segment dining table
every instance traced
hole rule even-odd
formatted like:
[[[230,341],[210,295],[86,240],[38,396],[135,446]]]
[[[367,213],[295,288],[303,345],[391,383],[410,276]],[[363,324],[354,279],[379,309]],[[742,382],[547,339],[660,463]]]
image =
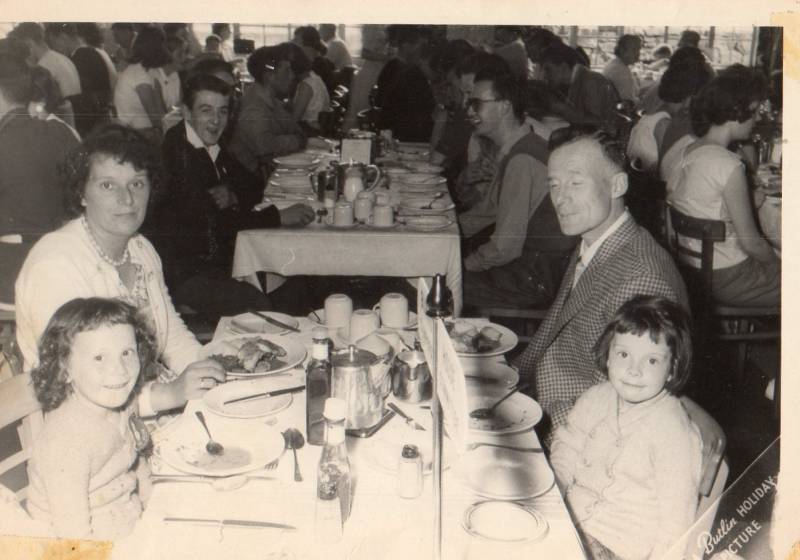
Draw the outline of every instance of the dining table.
[[[166,441],[182,422],[196,422],[195,412],[203,412],[213,428],[216,414],[206,399],[189,400],[183,412],[152,432],[156,448],[149,462],[155,480],[146,509],[132,534],[114,545],[114,558],[227,559],[354,559],[433,558],[433,515],[432,476],[426,474],[421,496],[411,499],[398,497],[397,475],[374,458],[382,437],[407,437],[422,442],[431,437],[432,421],[429,409],[403,402],[395,402],[423,426],[423,431],[415,430],[397,415],[370,438],[346,437],[353,483],[351,516],[344,522],[341,540],[335,543],[322,538],[315,528],[317,467],[323,447],[307,444],[296,451],[303,482],[295,481],[292,452],[283,450],[274,469],[260,468],[248,473],[243,487],[223,488],[211,478],[167,479],[159,481],[158,475],[180,474],[159,454],[159,442]],[[538,451],[528,454],[542,476],[542,485],[534,497],[504,501],[500,506],[514,504],[535,512],[540,524],[536,538],[520,541],[496,541],[470,533],[466,517],[490,498],[475,492],[460,475],[480,457],[492,457],[492,447],[460,453],[445,445],[442,484],[442,559],[483,560],[491,554],[506,559],[552,558],[573,559],[585,558],[584,550],[544,453]],[[255,421],[279,432],[295,427],[305,434],[305,392],[291,394],[291,404],[271,415],[250,420],[223,420],[241,423],[241,434]],[[540,443],[532,427],[514,434],[470,433],[470,443],[502,443],[541,451]],[[306,358],[295,367],[273,377],[271,388],[290,387],[304,384]],[[287,332],[279,336],[311,347],[311,331],[315,324],[307,317],[297,317],[298,332]],[[211,344],[231,336],[230,318],[222,317]],[[236,436],[227,435],[223,445],[236,446]],[[252,522],[265,522],[279,525],[274,527],[248,526]],[[241,523],[218,523],[233,518]]]
[[[384,175],[371,192],[388,194],[392,206],[397,208],[397,217],[391,227],[378,227],[365,223],[356,223],[350,227],[340,227],[330,223],[330,214],[315,221],[303,228],[287,227],[239,231],[237,235],[231,274],[236,279],[248,282],[261,289],[257,272],[267,272],[266,288],[267,293],[279,287],[287,276],[301,275],[370,276],[407,278],[414,286],[418,277],[431,277],[437,274],[446,274],[447,284],[453,294],[454,314],[460,315],[462,304],[462,265],[460,237],[456,214],[448,194],[441,201],[450,207],[440,212],[433,210],[417,211],[401,207],[405,196],[397,182],[388,181]],[[281,209],[300,202],[310,205],[316,212],[324,209],[324,203],[311,193],[305,194],[277,192],[267,186],[264,196]],[[447,220],[440,226],[422,227],[407,223],[403,216],[420,214],[445,216]]]

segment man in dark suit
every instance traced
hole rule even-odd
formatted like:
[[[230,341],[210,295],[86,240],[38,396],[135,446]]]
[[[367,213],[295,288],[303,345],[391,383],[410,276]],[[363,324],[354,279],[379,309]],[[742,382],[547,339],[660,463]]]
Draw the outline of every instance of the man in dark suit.
[[[205,313],[229,315],[244,312],[249,308],[270,309],[272,305],[268,297],[252,285],[231,279],[230,272],[236,233],[240,230],[284,226],[302,226],[311,222],[315,215],[308,205],[296,204],[280,211],[272,205],[261,208],[263,186],[258,177],[248,171],[218,143],[227,125],[232,91],[229,85],[215,76],[200,74],[189,79],[186,85],[182,110],[184,119],[167,132],[162,148],[166,180],[151,223],[152,237],[164,262],[165,275],[173,300]]]
[[[629,184],[624,170],[624,147],[602,132],[590,134],[576,129],[551,155],[548,166],[550,192],[561,229],[566,235],[580,235],[582,239],[579,247],[573,254],[555,300],[535,337],[518,361],[521,379],[533,379],[536,398],[546,413],[546,421],[541,426],[546,443],[551,439],[551,429],[564,422],[576,399],[587,389],[606,378],[595,368],[592,349],[601,332],[621,304],[637,294],[664,296],[689,308],[684,284],[670,256],[645,229],[636,224],[625,207],[623,197]]]

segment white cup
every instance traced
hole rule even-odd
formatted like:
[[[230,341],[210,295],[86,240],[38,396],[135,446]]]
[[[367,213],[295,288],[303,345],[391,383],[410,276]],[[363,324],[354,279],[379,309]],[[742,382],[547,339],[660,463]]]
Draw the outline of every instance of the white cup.
[[[373,207],[373,225],[377,227],[391,227],[394,223],[394,214],[392,206],[378,204]]]
[[[333,327],[337,328],[346,326],[350,324],[350,319],[353,312],[353,304],[351,298],[344,294],[332,294],[325,299],[325,323],[327,327]]]
[[[408,323],[409,314],[408,305],[408,300],[403,294],[397,293],[387,293],[382,297],[380,301],[374,308],[380,312],[380,319],[383,326],[391,328],[404,328]]]
[[[373,203],[371,199],[367,197],[363,198],[359,196],[355,201],[354,206],[354,218],[363,223],[367,223],[370,219],[373,207]]]
[[[357,309],[352,314],[350,318],[349,329],[350,327],[349,336],[350,342],[356,342],[367,335],[377,330],[380,326],[380,319],[377,313],[369,309]]]
[[[338,202],[334,208],[333,221],[333,225],[341,227],[352,226],[354,222],[354,216],[352,203],[346,202]]]

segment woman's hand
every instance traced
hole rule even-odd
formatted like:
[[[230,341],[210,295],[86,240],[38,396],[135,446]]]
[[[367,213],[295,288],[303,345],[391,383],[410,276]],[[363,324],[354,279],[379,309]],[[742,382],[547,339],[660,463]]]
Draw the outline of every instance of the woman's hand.
[[[219,363],[213,360],[208,359],[189,364],[177,379],[170,383],[154,383],[151,393],[151,406],[154,411],[160,412],[184,406],[188,400],[202,397],[205,392],[218,384],[226,381],[226,372]]]

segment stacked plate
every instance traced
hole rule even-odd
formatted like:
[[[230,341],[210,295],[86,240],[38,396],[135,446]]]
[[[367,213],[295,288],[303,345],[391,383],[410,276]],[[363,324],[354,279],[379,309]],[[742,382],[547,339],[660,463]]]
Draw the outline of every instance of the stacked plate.
[[[410,197],[402,199],[399,204],[400,210],[404,211],[408,214],[414,214],[437,215],[454,208],[454,204],[447,196],[438,200],[434,200],[431,196],[421,197]]]
[[[274,188],[284,191],[291,192],[311,192],[311,187],[310,176],[307,170],[282,170],[277,171],[272,174],[269,180],[269,185]]]
[[[315,168],[320,162],[320,157],[315,154],[310,154],[300,152],[302,153],[296,153],[285,156],[274,158],[274,162],[279,168],[296,169],[308,169]]]

